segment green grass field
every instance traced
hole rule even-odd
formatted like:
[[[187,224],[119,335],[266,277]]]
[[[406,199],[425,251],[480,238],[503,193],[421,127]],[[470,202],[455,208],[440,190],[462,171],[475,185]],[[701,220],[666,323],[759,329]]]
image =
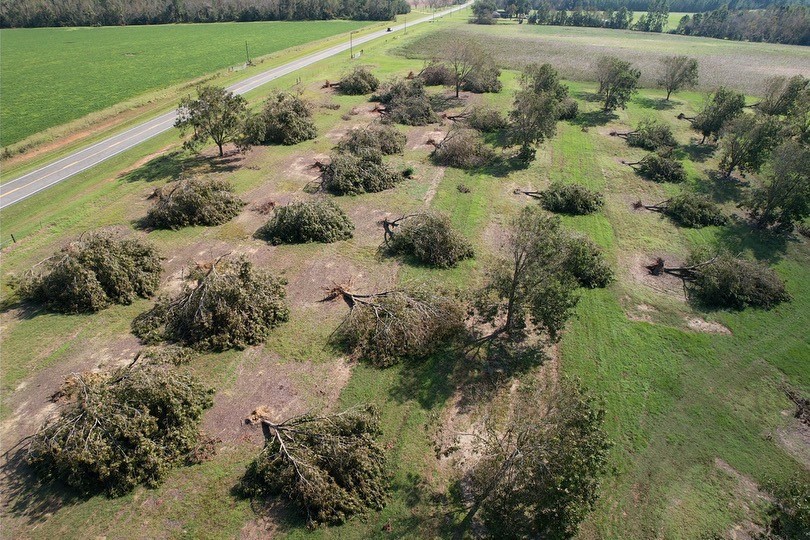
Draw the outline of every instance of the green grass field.
[[[711,194],[732,214],[736,205],[706,176],[718,159],[699,151],[688,123],[675,121],[676,111],[692,112],[702,103],[700,91],[675,95],[676,109],[661,105],[662,92],[644,88],[626,109],[606,117],[590,99],[593,83],[571,82],[582,113],[576,121],[560,123],[557,136],[540,147],[536,163],[503,176],[436,168],[424,143],[431,131],[449,126],[409,129],[408,151],[393,161],[413,163],[417,175],[389,192],[336,199],[357,224],[355,239],[337,244],[270,247],[250,236],[265,219],[250,208],[263,201],[306,197],[307,165],[330,149],[342,131],[371,121],[365,97],[336,96],[319,88],[322,80],[344,73],[350,63],[332,59],[277,81],[287,87],[300,75],[318,118],[319,138],[291,147],[259,147],[216,172],[187,154],[154,154],[178,139],[172,131],[3,212],[4,235],[14,232],[19,242],[3,250],[2,292],[7,305],[0,317],[3,333],[0,418],[4,449],[37,426],[50,409],[46,399],[67,373],[129,360],[138,347],[127,331],[131,318],[151,305],[147,300],[85,316],[53,315],[16,305],[10,279],[87,229],[112,225],[129,229],[150,205],[149,193],[185,170],[229,178],[249,204],[240,216],[223,226],[148,233],[166,257],[167,278],[188,263],[209,259],[231,250],[287,277],[293,309],[291,322],[277,330],[265,346],[196,358],[189,368],[217,389],[215,405],[206,418],[206,428],[223,440],[213,461],[172,471],[158,489],[139,488],[123,498],[69,499],[60,490],[23,482],[5,490],[4,525],[8,537],[207,538],[434,538],[445,522],[433,499],[447,490],[449,472],[434,448],[456,411],[457,377],[465,372],[465,362],[439,355],[422,363],[380,370],[363,365],[347,365],[325,340],[345,312],[341,305],[319,304],[324,285],[349,278],[362,291],[415,280],[475,287],[498,249],[498,228],[531,199],[514,195],[515,187],[541,189],[557,179],[584,184],[605,194],[605,207],[595,215],[565,218],[566,225],[586,234],[603,246],[618,278],[608,289],[585,291],[552,364],[563,374],[578,376],[605,404],[608,431],[615,444],[597,508],[581,527],[580,539],[684,539],[727,537],[732,529],[763,520],[764,502],[756,488],[806,470],[810,464],[782,387],[785,383],[810,393],[810,349],[806,329],[810,303],[810,246],[806,237],[770,238],[755,234],[742,222],[696,230],[683,229],[657,214],[632,210],[633,200],[658,201],[684,188],[643,181],[619,160],[643,155],[609,133],[651,115],[671,124],[687,158],[688,186]],[[308,409],[339,408],[368,400],[381,406],[385,446],[393,475],[393,492],[385,509],[341,526],[305,531],[301,521],[284,508],[258,509],[230,493],[260,443],[243,439],[237,425],[255,406],[269,404],[282,415]],[[772,264],[786,283],[793,300],[771,311],[697,311],[684,302],[682,291],[650,280],[639,267],[658,255],[681,261],[693,246],[724,246]],[[386,213],[401,215],[427,206],[446,212],[475,245],[477,258],[450,270],[427,270],[376,257],[382,233],[374,222]],[[364,62],[383,78],[420,69],[421,61],[397,55],[406,39],[417,42],[433,29],[429,25],[366,47]],[[503,93],[471,98],[506,109],[511,103],[517,72],[505,71]],[[695,319],[721,326],[731,333],[710,333],[688,326]],[[451,30],[464,20],[459,16],[436,24]],[[251,94],[256,105],[268,88]],[[460,193],[458,183],[468,185],[471,193]],[[475,33],[460,25],[466,40]]]
[[[245,43],[248,43],[252,58],[361,28],[370,23],[354,21],[317,21],[313,22],[260,22],[85,28],[3,29],[0,33],[0,45],[3,51],[0,61],[0,93],[2,100],[0,146],[7,146],[46,129],[106,108],[146,92],[197,78],[220,69],[243,64],[246,58]]]

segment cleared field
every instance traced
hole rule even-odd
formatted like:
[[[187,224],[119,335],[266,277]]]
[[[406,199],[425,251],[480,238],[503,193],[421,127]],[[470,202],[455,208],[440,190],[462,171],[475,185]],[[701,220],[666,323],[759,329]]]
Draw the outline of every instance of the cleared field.
[[[413,163],[417,174],[386,193],[333,198],[357,224],[355,239],[330,245],[268,246],[251,235],[267,218],[251,209],[269,200],[280,202],[310,197],[303,191],[316,173],[308,166],[328,152],[343,132],[375,119],[365,98],[339,96],[320,88],[323,78],[333,79],[348,68],[346,60],[321,63],[277,82],[283,88],[300,76],[318,118],[319,138],[291,147],[260,147],[218,162],[171,151],[179,147],[175,132],[163,135],[37,197],[13,206],[4,215],[4,234],[15,233],[18,242],[3,251],[3,350],[1,430],[4,449],[32,431],[54,407],[47,399],[67,373],[128,361],[139,347],[128,331],[132,317],[151,306],[151,300],[115,307],[90,316],[53,315],[15,303],[9,279],[87,229],[111,225],[128,228],[147,211],[153,190],[185,173],[229,178],[248,205],[239,216],[224,226],[153,232],[146,235],[165,254],[165,289],[185,266],[230,252],[243,253],[258,264],[287,277],[293,317],[264,346],[196,358],[188,368],[218,389],[214,407],[206,414],[204,429],[222,440],[212,461],[173,471],[159,489],[139,488],[121,499],[83,498],[20,478],[2,490],[5,534],[15,538],[200,538],[435,538],[444,534],[445,517],[436,501],[446,494],[450,469],[435,451],[449,431],[466,429],[481,412],[482,402],[464,410],[459,401],[468,367],[464,360],[440,354],[424,362],[382,370],[348,363],[327,344],[327,337],[346,311],[342,305],[319,303],[325,286],[351,278],[357,290],[370,291],[416,280],[475,288],[498,247],[503,224],[531,199],[513,194],[515,188],[542,189],[555,179],[576,182],[605,193],[605,207],[595,215],[565,218],[565,224],[588,235],[605,248],[618,279],[609,289],[585,291],[559,348],[541,370],[578,377],[605,403],[609,433],[615,445],[597,509],[583,525],[580,539],[710,538],[763,519],[763,484],[810,469],[806,438],[781,387],[786,383],[810,393],[809,348],[805,322],[810,311],[810,246],[806,237],[770,238],[754,234],[741,222],[695,230],[680,228],[657,214],[632,209],[633,200],[660,201],[684,188],[644,181],[619,161],[643,155],[609,133],[651,115],[671,124],[685,158],[689,186],[712,195],[731,214],[736,204],[706,176],[718,159],[698,146],[687,123],[674,120],[677,111],[693,112],[702,99],[699,92],[676,95],[673,109],[662,107],[660,90],[643,90],[625,110],[605,116],[591,100],[592,83],[571,83],[582,113],[577,120],[560,124],[558,135],[538,149],[538,159],[529,168],[496,175],[491,171],[465,172],[431,165],[426,140],[449,125],[409,128],[406,155],[393,157],[396,164]],[[370,401],[382,407],[383,437],[393,476],[393,493],[384,511],[311,532],[284,507],[265,510],[229,492],[261,445],[261,435],[240,424],[255,406],[267,405],[281,417],[310,409],[333,409]],[[678,262],[699,245],[724,246],[771,263],[786,281],[793,300],[772,311],[696,311],[684,301],[680,284],[654,282],[640,266],[661,255]],[[427,270],[377,256],[382,234],[376,220],[428,207],[443,211],[474,244],[477,257],[452,270]],[[367,47],[365,60],[382,78],[419,69],[421,62],[393,54],[403,37]],[[507,70],[502,94],[466,97],[467,102],[509,108],[517,74]],[[492,401],[509,398],[506,387]],[[429,32],[427,28],[413,31],[414,39]],[[456,189],[463,181],[470,193]]]
[[[50,127],[62,124],[116,104],[148,91],[166,87],[245,62],[245,41],[253,58],[360,28],[370,23],[354,21],[318,21],[314,22],[266,22],[83,28],[10,29],[0,31],[0,43],[3,53],[0,59],[0,92],[2,96],[0,146],[12,144]]]
[[[415,58],[428,58],[437,55],[450,40],[476,40],[504,66],[515,68],[534,62],[550,62],[568,79],[587,81],[592,78],[593,61],[601,55],[611,54],[632,62],[642,71],[642,85],[654,86],[660,58],[673,55],[689,55],[699,60],[700,88],[709,90],[722,84],[756,96],[762,92],[764,79],[775,76],[810,75],[810,54],[806,47],[721,40],[706,38],[605,29],[506,24],[498,24],[493,26],[464,25],[452,30],[426,35],[423,39],[409,43],[402,53]]]

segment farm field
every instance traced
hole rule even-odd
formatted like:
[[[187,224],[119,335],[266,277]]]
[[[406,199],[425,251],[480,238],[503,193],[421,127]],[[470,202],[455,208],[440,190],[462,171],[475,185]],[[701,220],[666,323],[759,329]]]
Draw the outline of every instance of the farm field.
[[[452,460],[437,457],[455,431],[463,431],[480,419],[483,404],[463,405],[461,397],[469,366],[453,355],[439,354],[423,362],[382,369],[347,361],[327,340],[347,311],[342,303],[321,303],[325,288],[348,281],[363,293],[420,281],[474,289],[499,251],[507,220],[534,200],[514,193],[515,188],[540,190],[556,179],[581,184],[604,193],[606,205],[595,215],[563,218],[565,225],[590,237],[603,248],[618,280],[607,288],[583,291],[574,318],[544,364],[520,376],[523,382],[535,377],[576,376],[603,402],[613,447],[598,506],[581,527],[580,539],[726,538],[734,531],[750,532],[765,520],[766,483],[809,472],[808,430],[795,420],[783,386],[810,393],[810,346],[805,325],[810,311],[810,244],[805,236],[769,237],[754,234],[740,218],[723,227],[681,229],[661,215],[633,209],[635,200],[659,201],[687,188],[706,193],[735,215],[734,187],[714,184],[707,175],[719,162],[677,113],[693,114],[703,101],[702,91],[677,93],[671,105],[663,104],[661,90],[642,89],[625,110],[603,115],[584,73],[568,82],[581,110],[577,119],[559,123],[557,135],[538,148],[538,159],[525,169],[464,171],[433,165],[427,140],[450,130],[449,120],[420,128],[398,127],[408,138],[404,155],[387,158],[398,168],[410,163],[416,174],[389,191],[352,197],[331,197],[356,223],[355,238],[339,243],[273,246],[252,237],[267,218],[258,209],[270,200],[279,204],[314,197],[306,191],[318,174],[310,165],[324,158],[347,129],[366,125],[378,118],[367,98],[343,96],[321,87],[324,79],[336,80],[350,68],[349,61],[332,59],[278,80],[273,86],[290,89],[300,76],[302,95],[313,104],[319,137],[290,147],[262,146],[217,160],[209,147],[201,158],[181,150],[177,133],[172,131],[3,212],[3,234],[15,233],[17,243],[3,247],[0,436],[3,452],[32,431],[57,407],[48,400],[69,373],[129,363],[140,346],[129,330],[130,320],[153,304],[145,299],[90,315],[56,315],[19,302],[11,285],[14,277],[88,229],[110,226],[154,242],[165,257],[161,291],[171,290],[188,266],[235,252],[287,278],[292,315],[262,346],[195,358],[187,368],[217,390],[214,405],[204,417],[203,429],[218,439],[216,456],[202,464],[173,470],[158,489],[139,488],[121,498],[82,497],[18,474],[2,477],[4,535],[16,538],[350,538],[443,538],[446,520],[437,502],[447,495]],[[362,402],[376,403],[382,411],[383,445],[389,457],[393,491],[384,510],[339,526],[307,531],[301,518],[282,505],[265,509],[230,492],[261,447],[261,432],[242,423],[261,404],[282,418],[307,411],[337,410]],[[725,247],[769,263],[785,281],[793,300],[770,311],[703,311],[686,304],[679,281],[651,279],[642,267],[659,256],[680,262],[697,246]],[[152,203],[149,198],[156,188],[186,176],[227,177],[247,204],[237,218],[221,226],[147,232],[134,229]],[[378,255],[383,232],[377,221],[428,208],[443,211],[474,245],[476,257],[451,270],[430,270]],[[672,125],[689,176],[685,185],[659,184],[640,179],[625,163],[645,155],[609,132],[627,130],[649,116]],[[406,36],[368,46],[363,61],[382,79],[419,71],[424,61],[401,54],[437,42],[429,28],[417,28]],[[517,85],[518,71],[505,70],[501,94],[467,95],[460,106],[489,104],[507,111]],[[491,29],[464,25],[460,16],[440,23],[439,36],[492,39]],[[738,88],[757,86],[767,73],[736,82]],[[535,56],[568,70],[565,56]],[[510,388],[499,388],[491,402],[509,400]],[[789,46],[772,61],[795,62]],[[269,90],[263,89],[250,96],[256,108]]]
[[[0,66],[3,76],[0,83],[3,105],[0,117],[3,127],[0,137],[0,146],[7,146],[51,127],[66,123],[122,102],[146,92],[178,84],[230,66],[244,65],[247,41],[252,58],[359,29],[371,23],[360,21],[308,21],[304,22],[273,22],[161,25],[151,26],[7,29],[0,31],[0,40],[3,50]]]
[[[475,39],[501,63],[516,69],[531,62],[548,62],[556,66],[564,77],[575,80],[589,80],[593,60],[604,54],[611,54],[632,62],[642,70],[641,84],[647,86],[655,86],[655,70],[661,58],[668,55],[687,55],[698,59],[700,63],[700,88],[709,91],[722,84],[756,96],[762,92],[764,79],[775,76],[789,76],[810,73],[810,55],[805,48],[775,44],[732,41],[676,35],[605,29],[503,23],[491,26],[465,25],[449,31],[432,33],[417,41],[410,42],[402,53],[415,58],[428,58],[437,54],[449,41],[459,39]]]

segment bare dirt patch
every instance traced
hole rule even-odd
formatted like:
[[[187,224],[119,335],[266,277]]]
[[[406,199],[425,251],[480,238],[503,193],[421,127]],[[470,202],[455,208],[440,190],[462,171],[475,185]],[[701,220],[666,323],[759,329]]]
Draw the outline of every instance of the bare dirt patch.
[[[793,417],[793,410],[782,412],[786,416],[790,416],[790,419],[786,426],[782,427],[777,430],[777,440],[785,450],[805,467],[805,469],[810,470],[810,426]]]
[[[684,287],[681,279],[666,273],[657,276],[651,275],[646,266],[654,263],[657,257],[662,257],[666,262],[667,266],[676,266],[680,264],[675,256],[668,254],[661,254],[651,255],[640,253],[621,256],[619,266],[629,277],[632,282],[636,283],[662,294],[685,301]]]
[[[446,131],[434,125],[412,128],[408,130],[407,135],[406,148],[409,150],[433,150],[434,146],[427,142],[431,140],[438,142],[442,140],[446,135]]]
[[[654,323],[653,315],[659,311],[652,306],[645,304],[640,304],[631,309],[626,310],[626,315],[629,320],[637,322],[643,322]]]
[[[707,321],[699,317],[694,316],[690,316],[685,319],[688,327],[697,332],[717,334],[729,335],[733,334],[730,329],[718,322],[712,321]]]
[[[429,207],[438,190],[438,187],[445,174],[445,167],[434,167],[431,171],[429,187],[423,198],[423,204],[425,207]]]

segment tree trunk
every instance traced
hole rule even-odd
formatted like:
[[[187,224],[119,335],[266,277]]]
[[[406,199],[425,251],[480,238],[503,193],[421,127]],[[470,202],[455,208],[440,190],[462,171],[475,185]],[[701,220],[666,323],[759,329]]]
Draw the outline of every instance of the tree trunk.
[[[670,96],[672,92],[672,90],[671,89],[667,89],[667,93],[665,101],[669,101],[670,100]]]
[[[219,151],[219,156],[222,157],[223,157],[224,154],[223,149],[223,144],[221,143],[217,143]]]

